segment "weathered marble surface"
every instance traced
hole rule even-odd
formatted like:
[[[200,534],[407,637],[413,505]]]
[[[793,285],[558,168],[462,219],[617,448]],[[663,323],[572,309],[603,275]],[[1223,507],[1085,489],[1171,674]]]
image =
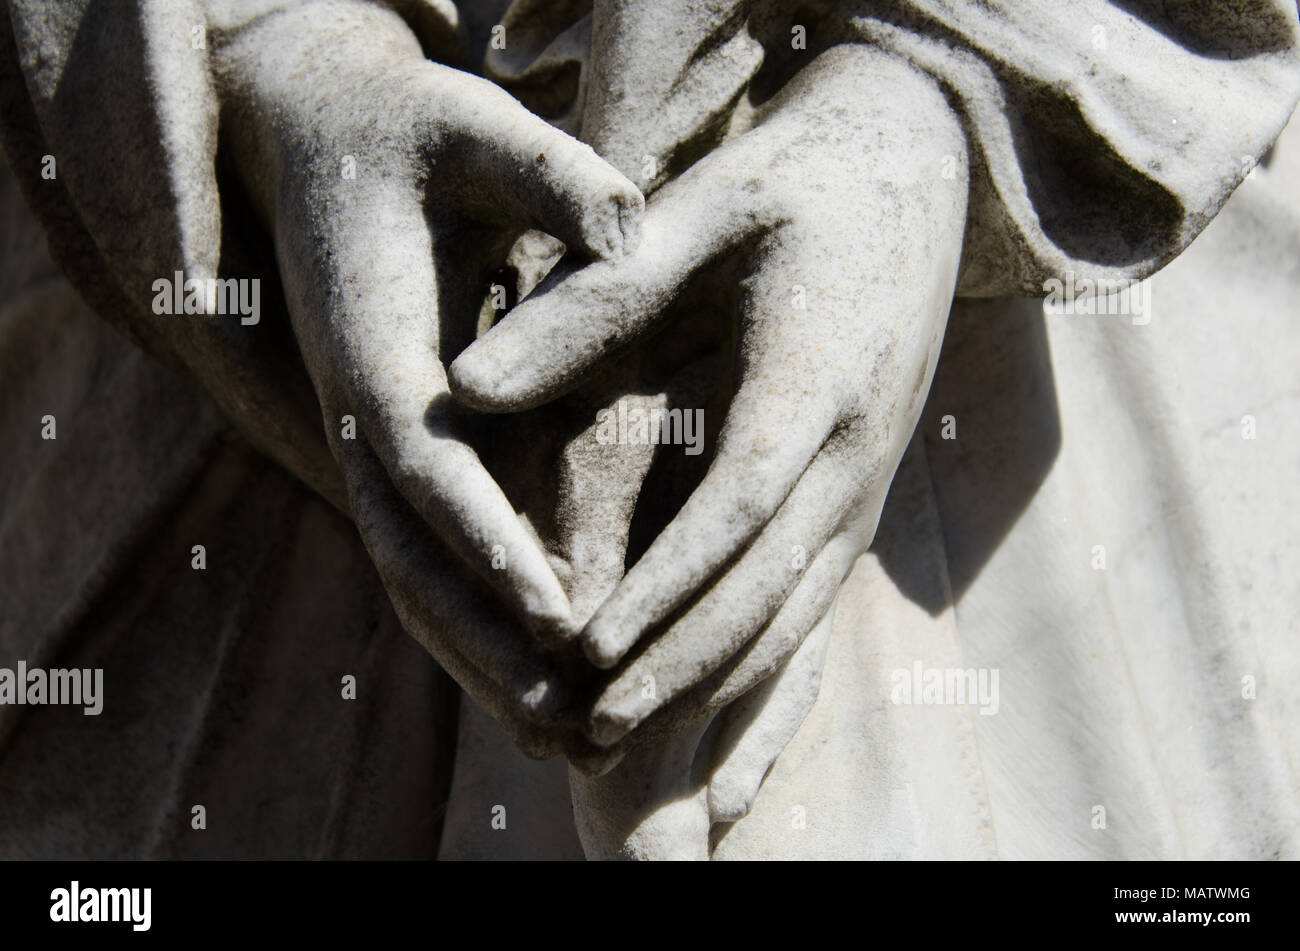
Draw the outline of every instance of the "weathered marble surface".
[[[37,583],[6,623],[5,652],[59,657],[92,642],[130,649],[123,621],[188,629],[215,604],[229,617],[216,643],[280,646],[261,666],[230,646],[183,661],[208,690],[192,700],[180,773],[170,725],[144,725],[100,778],[99,802],[117,802],[130,775],[169,789],[126,811],[105,854],[331,854],[384,853],[423,795],[433,824],[450,778],[449,687],[430,663],[408,666],[423,718],[403,723],[392,667],[371,665],[379,764],[353,769],[358,732],[316,731],[302,757],[344,756],[332,786],[281,788],[314,804],[272,838],[248,766],[303,738],[238,705],[256,683],[270,706],[298,690],[308,720],[336,723],[338,702],[292,673],[308,643],[277,632],[322,626],[346,659],[349,635],[396,627],[369,595],[321,610],[315,592],[345,576],[372,592],[372,562],[404,626],[467,692],[441,854],[575,855],[557,765],[528,766],[480,713],[485,709],[532,755],[567,754],[576,829],[588,857],[1286,854],[1296,831],[1294,754],[1279,737],[1295,708],[1283,616],[1295,589],[1282,507],[1263,523],[1231,501],[1257,446],[1283,462],[1289,340],[1270,348],[1271,374],[1215,336],[1222,306],[1246,300],[1261,329],[1281,321],[1295,233],[1294,186],[1283,148],[1228,207],[1251,246],[1202,241],[1153,281],[1156,321],[1043,317],[1035,305],[950,299],[1039,292],[1051,277],[1141,278],[1183,251],[1272,141],[1296,102],[1296,22],[1287,3],[1215,4],[878,2],[820,4],[798,25],[778,5],[713,2],[482,5],[342,0],[47,5],[11,0],[5,50],[6,153],[62,267],[95,310],[205,391],[240,434],[319,493],[311,496],[272,467],[178,505],[235,549],[253,533],[271,566],[309,545],[303,565],[257,596],[272,612],[237,609],[238,559],[188,607],[159,595],[123,608]],[[70,854],[104,820],[72,807],[60,828],[32,791],[72,784],[35,721],[9,731],[10,812],[28,821],[8,852]],[[254,330],[217,319],[160,321],[146,310],[154,277],[259,274],[268,284],[266,317]],[[595,410],[618,401],[705,408],[707,451],[698,458],[594,441]],[[889,672],[914,664],[1000,671],[999,713],[890,704]],[[167,577],[142,542],[145,507],[61,543],[89,551],[92,536],[114,553],[91,576]],[[16,568],[40,549],[32,487],[61,498],[50,455],[9,482],[4,555]],[[524,228],[550,232],[580,253],[455,363],[480,321],[483,291],[508,259],[523,297],[556,261],[555,245]],[[211,445],[235,446],[209,403],[171,397],[204,423],[172,427],[194,445],[176,480],[210,479]],[[282,523],[222,531],[214,505],[271,487],[301,500]],[[11,362],[58,392],[79,366],[16,328],[5,335]],[[227,802],[231,825],[197,845],[173,829],[190,785]],[[115,433],[117,463],[175,447],[146,425]],[[1206,427],[1249,414],[1262,436],[1218,449]],[[144,712],[166,697],[166,663],[131,692]],[[384,775],[402,778],[408,757],[418,778],[387,812]],[[349,513],[363,541],[306,526],[339,523],[320,498]],[[246,754],[217,776],[218,751],[243,744]],[[53,728],[72,751],[89,740],[66,723]],[[37,176],[45,153],[60,158],[56,182]],[[31,326],[26,302],[10,308],[12,328]],[[100,333],[85,348],[126,358]],[[1261,681],[1258,698],[1242,700],[1242,675]],[[356,415],[360,439],[342,438],[343,415]],[[122,399],[141,406],[148,373]],[[103,416],[80,397],[65,412]],[[25,433],[21,402],[5,424]]]

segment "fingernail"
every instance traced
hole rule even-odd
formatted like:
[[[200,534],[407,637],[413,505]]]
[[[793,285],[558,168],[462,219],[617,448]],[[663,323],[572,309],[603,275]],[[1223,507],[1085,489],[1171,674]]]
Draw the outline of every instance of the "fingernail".
[[[638,233],[643,201],[639,192],[628,192],[619,190],[597,205],[591,230],[599,236],[598,247],[593,247],[599,256],[612,261],[617,260],[633,250]]]
[[[621,241],[621,249],[623,254],[630,254],[635,250],[639,237],[641,220],[644,210],[644,201],[638,193],[633,201],[620,203],[618,211],[618,223]]]

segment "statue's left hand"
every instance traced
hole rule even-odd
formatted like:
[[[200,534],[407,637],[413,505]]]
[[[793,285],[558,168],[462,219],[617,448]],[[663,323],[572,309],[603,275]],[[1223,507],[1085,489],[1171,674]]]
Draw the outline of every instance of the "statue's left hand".
[[[957,118],[933,80],[880,50],[839,46],[805,68],[767,109],[756,127],[719,148],[660,191],[648,206],[638,247],[620,262],[597,262],[571,274],[557,274],[459,357],[450,370],[455,396],[476,408],[499,412],[531,407],[565,391],[591,366],[652,329],[687,287],[711,274],[740,273],[739,380],[708,472],[681,510],[592,617],[579,637],[589,660],[615,673],[593,704],[587,728],[594,743],[615,745],[675,700],[693,694],[705,706],[739,694],[772,673],[824,616],[845,573],[871,540],[885,495],[926,399],[957,277],[966,211],[965,139]],[[724,686],[699,689],[730,660],[735,664]]]

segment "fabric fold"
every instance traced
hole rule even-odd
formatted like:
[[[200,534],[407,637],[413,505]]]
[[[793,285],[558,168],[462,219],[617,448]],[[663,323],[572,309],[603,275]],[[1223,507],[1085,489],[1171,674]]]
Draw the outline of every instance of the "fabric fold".
[[[1014,4],[1006,0],[885,0],[847,5],[849,27],[855,37],[901,54],[942,82],[964,116],[975,153],[971,220],[958,292],[961,296],[1043,295],[1047,279],[1135,280],[1148,277],[1189,245],[1276,140],[1300,97],[1300,33],[1293,8],[1283,0],[1264,0],[1226,5],[1197,0],[1167,5],[1146,0],[1084,0],[1069,4]]]

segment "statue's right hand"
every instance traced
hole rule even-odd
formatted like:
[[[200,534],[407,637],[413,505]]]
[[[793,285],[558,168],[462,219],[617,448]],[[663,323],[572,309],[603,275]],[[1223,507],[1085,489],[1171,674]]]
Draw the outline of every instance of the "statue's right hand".
[[[539,119],[500,89],[479,78],[427,61],[403,21],[378,5],[328,0],[289,9],[234,36],[218,53],[235,134],[257,141],[245,154],[244,178],[272,233],[293,328],[322,408],[327,436],[346,483],[354,520],[406,627],[498,720],[547,719],[564,701],[562,683],[524,626],[543,641],[560,636],[570,624],[570,605],[540,546],[471,447],[464,432],[464,412],[450,399],[444,366],[473,336],[489,262],[517,231],[536,226],[590,257],[616,257],[634,234],[643,203],[639,190],[588,148]]]

